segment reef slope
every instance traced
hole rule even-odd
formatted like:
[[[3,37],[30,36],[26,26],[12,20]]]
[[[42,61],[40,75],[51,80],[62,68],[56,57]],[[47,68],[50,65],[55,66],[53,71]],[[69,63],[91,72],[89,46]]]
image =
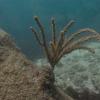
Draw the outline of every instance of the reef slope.
[[[44,91],[44,88],[41,88],[41,90],[39,90],[39,86],[40,88],[45,82],[46,81],[43,79],[48,76],[46,76],[46,72],[48,72],[48,70],[45,71],[44,69],[37,69],[37,67],[29,60],[26,57],[21,51],[18,47],[16,47],[15,43],[7,33],[1,29],[0,30],[0,100],[73,100],[72,98],[68,96],[62,91],[57,87],[56,88],[53,84],[53,82],[48,79],[49,83],[50,81],[49,86],[50,84],[52,89],[46,87]],[[51,73],[50,72],[50,77],[52,77]],[[44,80],[44,81],[40,81],[43,80]]]

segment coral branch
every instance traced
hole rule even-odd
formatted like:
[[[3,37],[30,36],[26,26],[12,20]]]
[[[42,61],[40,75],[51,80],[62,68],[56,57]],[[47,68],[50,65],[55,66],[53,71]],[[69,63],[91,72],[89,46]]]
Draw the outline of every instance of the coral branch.
[[[66,40],[65,44],[64,44],[62,49],[68,45],[68,44],[72,42],[74,38],[84,32],[89,32],[93,34],[100,34],[98,33],[94,30],[89,28],[83,28],[85,29],[81,29],[74,33]]]
[[[43,25],[41,23],[38,17],[36,15],[34,18],[36,22],[40,29],[42,38],[43,45],[41,46],[43,47],[49,62],[51,62],[51,54],[50,56],[51,52],[50,54],[48,47],[47,46],[46,38],[45,37]],[[36,32],[36,34],[37,34],[37,33]],[[36,35],[35,34],[35,36],[36,36]]]
[[[55,19],[53,17],[51,20],[52,32],[52,40],[54,43],[55,45],[56,43],[56,30],[55,23]]]
[[[34,18],[41,31],[42,32],[40,33],[44,33],[44,29],[43,26],[40,21],[38,17],[39,16],[35,16]],[[43,35],[44,35],[45,34],[43,34]]]
[[[34,18],[36,22],[39,27],[41,32],[42,38],[44,45],[46,42],[46,40],[44,32],[44,28],[39,19],[36,15]]]
[[[96,34],[94,34],[92,35],[84,36],[82,37],[78,40],[74,41],[71,45],[76,45],[81,44],[85,42],[85,44],[87,40],[88,41],[92,39],[95,40],[93,39],[97,40],[100,40],[100,35]]]
[[[56,47],[54,43],[53,42],[52,40],[50,43],[50,44],[53,54],[57,53],[56,52]]]
[[[38,43],[42,46],[43,46],[43,44],[40,39],[38,35],[38,34],[33,27],[30,27],[31,30],[34,34]]]
[[[59,59],[64,55],[72,52],[73,51],[74,51],[78,49],[88,50],[89,52],[94,53],[95,53],[95,50],[92,48],[86,46],[80,45],[73,45],[75,46],[66,47],[63,51],[59,56],[58,59]]]
[[[88,50],[88,51],[93,53],[95,52],[94,49],[90,48],[86,46],[83,46],[83,43],[87,43],[85,42],[92,40],[90,39],[96,40],[100,40],[100,34],[93,29],[87,28],[81,29],[74,33],[70,36],[66,38],[65,39],[65,35],[64,33],[68,31],[68,29],[72,26],[74,22],[73,20],[68,23],[63,29],[60,33],[60,37],[59,40],[57,40],[56,35],[56,31],[55,26],[56,26],[54,18],[51,19],[52,29],[52,38],[50,42],[50,46],[47,45],[47,43],[44,32],[44,29],[38,17],[36,15],[35,20],[40,29],[42,38],[42,42],[41,40],[34,28],[31,28],[32,31],[35,35],[36,39],[41,46],[43,47],[46,54],[48,60],[52,68],[56,67],[55,66],[59,61],[65,54],[68,54],[75,50],[79,49]],[[81,35],[81,33],[85,32],[91,33],[93,34],[85,35],[87,34]],[[79,36],[80,34],[80,38]]]
[[[74,20],[72,20],[63,28],[62,32],[63,31],[64,33],[67,32],[70,27],[74,24]]]
[[[64,32],[62,31],[60,34],[60,41],[59,39],[56,51],[55,59],[56,59],[61,51],[65,38],[64,36]]]

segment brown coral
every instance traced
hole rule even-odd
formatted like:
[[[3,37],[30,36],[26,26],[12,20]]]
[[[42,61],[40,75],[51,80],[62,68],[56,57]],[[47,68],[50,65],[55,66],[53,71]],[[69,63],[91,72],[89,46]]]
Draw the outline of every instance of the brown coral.
[[[38,41],[39,45],[41,45],[41,48],[42,46],[46,54],[48,60],[52,68],[54,68],[54,67],[64,55],[70,53],[75,50],[80,49],[88,50],[89,51],[93,53],[95,52],[94,49],[88,47],[83,45],[85,43],[87,43],[85,42],[92,39],[99,40],[100,40],[100,34],[93,29],[87,28],[81,29],[74,33],[70,36],[69,37],[65,37],[65,31],[66,33],[73,24],[75,22],[72,20],[63,28],[59,35],[60,35],[59,39],[57,39],[56,34],[56,28],[55,19],[53,18],[51,19],[52,33],[52,38],[50,42],[49,46],[48,46],[45,35],[45,31],[43,26],[38,17],[36,15],[34,18],[37,24],[40,29],[40,33],[38,33],[32,26],[31,29],[35,36],[37,41]],[[88,32],[89,34],[90,35],[82,35],[79,33],[83,33],[84,32]],[[42,40],[40,37],[41,34]],[[93,34],[90,34],[91,32]]]

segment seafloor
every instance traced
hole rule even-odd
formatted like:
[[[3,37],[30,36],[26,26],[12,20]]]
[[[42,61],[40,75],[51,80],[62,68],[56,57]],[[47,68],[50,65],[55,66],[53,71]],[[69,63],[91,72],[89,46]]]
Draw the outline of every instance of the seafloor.
[[[71,53],[63,57],[59,63],[56,67],[55,70],[56,80],[56,84],[63,88],[66,92],[68,87],[72,87],[76,90],[80,91],[86,89],[87,89],[94,92],[94,93],[99,94],[100,94],[100,43],[98,42],[99,43],[95,42],[91,42],[93,43],[89,43],[89,46],[94,48],[95,50],[95,54],[93,54],[87,51],[82,50],[78,50]],[[38,66],[42,66],[47,64],[47,61],[44,59],[38,59],[36,62],[36,63]]]
[[[55,72],[56,80],[55,85],[53,84],[54,80],[52,70],[46,66],[47,68],[42,69],[38,69],[35,65],[22,54],[21,50],[17,47],[13,41],[6,32],[0,29],[0,78],[0,100],[73,100],[72,97],[75,100],[100,100],[100,73],[100,65],[99,67],[100,61],[100,44],[95,42],[90,44],[90,47],[94,47],[96,52],[95,54],[91,54],[90,52],[81,50],[74,51],[74,52],[63,57],[57,66],[56,65]],[[46,60],[43,58],[44,59],[39,59],[34,63],[41,67],[48,64]],[[63,90],[68,93],[67,94],[63,93],[61,88],[63,88]],[[41,98],[45,98],[46,99],[41,99]],[[49,77],[49,78],[46,77],[50,76]]]

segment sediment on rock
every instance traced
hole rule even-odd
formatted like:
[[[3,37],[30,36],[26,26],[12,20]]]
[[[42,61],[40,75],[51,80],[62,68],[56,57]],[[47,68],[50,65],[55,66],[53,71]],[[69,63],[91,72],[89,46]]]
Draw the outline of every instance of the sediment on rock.
[[[14,42],[9,36],[6,32],[0,29],[0,100],[66,100],[66,98],[65,98],[63,93],[59,92],[56,88],[54,84],[53,74],[52,71],[48,70],[48,68],[46,69],[39,69],[29,60],[26,57],[19,49],[16,49],[16,46]],[[67,100],[72,100],[71,97],[67,96],[68,97]],[[64,97],[65,99],[63,99]],[[48,80],[45,80],[46,79]],[[60,99],[57,99],[58,98]]]

